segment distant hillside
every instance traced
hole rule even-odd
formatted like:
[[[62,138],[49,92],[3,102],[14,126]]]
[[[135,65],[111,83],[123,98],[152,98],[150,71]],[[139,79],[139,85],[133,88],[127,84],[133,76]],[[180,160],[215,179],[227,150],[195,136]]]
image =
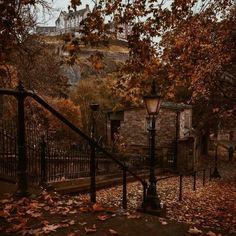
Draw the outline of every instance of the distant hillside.
[[[85,79],[89,77],[104,77],[108,74],[112,73],[118,70],[121,66],[128,58],[128,52],[127,43],[123,41],[114,40],[110,42],[108,47],[103,46],[99,47],[92,47],[88,46],[80,45],[80,49],[77,55],[78,55],[77,59],[74,65],[69,65],[65,63],[61,66],[63,74],[69,79],[68,82],[69,85],[74,85],[77,81],[81,79]],[[41,38],[54,52],[59,57],[63,60],[63,51],[61,51],[64,44],[63,37],[61,36],[42,36]],[[100,53],[103,55],[103,59],[101,60],[102,68],[103,69],[97,70],[92,66],[91,60],[91,56],[96,55],[96,53]]]

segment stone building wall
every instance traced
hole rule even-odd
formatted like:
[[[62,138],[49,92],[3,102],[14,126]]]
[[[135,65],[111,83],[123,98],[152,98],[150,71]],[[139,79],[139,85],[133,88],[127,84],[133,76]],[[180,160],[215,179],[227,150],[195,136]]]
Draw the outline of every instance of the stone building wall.
[[[192,111],[191,106],[167,102],[163,102],[158,116],[156,120],[156,135],[155,144],[156,151],[155,153],[157,165],[163,167],[177,167],[183,170],[192,170],[197,160],[197,156],[195,152],[197,144],[196,143],[196,137],[192,137]],[[121,151],[117,148],[121,142],[122,146],[122,153],[128,156],[145,157],[149,157],[150,145],[149,139],[150,135],[148,129],[151,123],[148,118],[147,110],[143,107],[129,108],[113,112],[113,111],[108,112],[107,123],[107,131],[108,145],[113,146],[113,150],[119,152]],[[119,134],[118,137],[118,142],[114,137],[112,130]]]
[[[149,124],[147,112],[143,107],[139,109],[132,109],[124,111],[124,119],[125,120],[121,121],[120,127],[119,134],[122,140],[125,144],[127,152],[146,153],[148,146],[148,126]],[[168,109],[162,108],[160,111],[158,116],[156,120],[156,147],[166,147],[173,146],[176,140],[176,124],[177,114],[175,110]]]

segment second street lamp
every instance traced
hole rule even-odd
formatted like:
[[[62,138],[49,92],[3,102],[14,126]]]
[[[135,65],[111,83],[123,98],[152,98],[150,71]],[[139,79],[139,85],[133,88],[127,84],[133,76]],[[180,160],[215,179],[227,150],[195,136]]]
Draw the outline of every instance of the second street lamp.
[[[221,177],[218,171],[218,145],[216,140],[214,144],[215,148],[215,154],[214,167],[214,171],[211,175],[212,178],[219,178]]]
[[[155,175],[155,143],[156,127],[155,129],[156,118],[159,112],[161,103],[161,96],[157,94],[155,81],[153,80],[150,94],[143,96],[143,98],[151,123],[151,127],[149,128],[150,140],[150,163],[149,161],[150,166],[149,185],[148,185],[146,198],[142,205],[143,212],[144,211],[153,214],[160,215],[162,210],[161,207],[160,200],[158,197],[156,187],[156,183],[157,181]]]

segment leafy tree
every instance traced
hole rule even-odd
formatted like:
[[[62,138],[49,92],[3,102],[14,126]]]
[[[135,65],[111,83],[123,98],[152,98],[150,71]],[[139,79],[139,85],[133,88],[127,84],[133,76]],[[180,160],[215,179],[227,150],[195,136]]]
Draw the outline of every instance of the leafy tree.
[[[88,79],[79,80],[75,87],[71,90],[70,95],[71,100],[80,105],[81,115],[81,121],[83,129],[89,135],[91,131],[91,113],[90,104],[94,102],[99,104],[100,108],[96,115],[97,135],[105,137],[105,128],[104,124],[106,123],[104,113],[104,109],[109,109],[115,106],[117,99],[114,95],[110,89],[109,85],[112,79],[110,78],[94,79],[96,78],[86,78]]]
[[[159,85],[159,88],[166,97],[178,101],[179,100],[200,106],[208,106],[207,112],[197,119],[203,119],[203,115],[207,117],[213,111],[223,114],[227,111],[235,114],[235,100],[236,96],[235,81],[235,14],[236,5],[234,0],[219,1],[213,0],[206,1],[186,0],[155,1],[151,0],[115,1],[97,1],[96,6],[86,21],[94,23],[91,29],[84,27],[83,32],[87,40],[103,40],[104,35],[108,35],[110,31],[105,28],[104,24],[96,24],[96,18],[105,19],[105,16],[109,16],[113,22],[116,30],[112,31],[112,35],[122,29],[122,25],[130,26],[131,30],[128,37],[129,53],[129,59],[125,64],[122,74],[113,88],[118,91],[123,95],[124,99],[136,101],[140,100],[143,90],[148,87],[151,79],[156,79]]]

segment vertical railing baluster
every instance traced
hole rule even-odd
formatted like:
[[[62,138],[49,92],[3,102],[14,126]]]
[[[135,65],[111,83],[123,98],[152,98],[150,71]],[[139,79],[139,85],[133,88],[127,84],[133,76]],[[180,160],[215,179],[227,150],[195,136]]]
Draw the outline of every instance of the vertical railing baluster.
[[[123,194],[122,203],[123,209],[127,209],[127,178],[126,167],[123,167],[123,181],[122,179],[123,187]]]
[[[25,126],[25,111],[24,107],[25,95],[25,90],[21,82],[20,82],[17,88],[18,92],[17,97],[16,97],[18,101],[18,111],[17,134],[18,152],[18,156],[19,162],[18,160],[17,177],[17,188],[16,195],[21,197],[23,196],[27,196],[28,194],[27,170],[27,160],[26,153]]]
[[[41,160],[41,170],[40,183],[42,186],[46,186],[47,178],[47,172],[46,155],[46,145],[45,138],[46,137],[42,136],[40,144],[40,152],[41,156],[40,154]]]
[[[90,159],[90,201],[92,202],[96,202],[96,168],[95,151],[95,147],[93,143],[91,143],[90,146],[91,150]]]

